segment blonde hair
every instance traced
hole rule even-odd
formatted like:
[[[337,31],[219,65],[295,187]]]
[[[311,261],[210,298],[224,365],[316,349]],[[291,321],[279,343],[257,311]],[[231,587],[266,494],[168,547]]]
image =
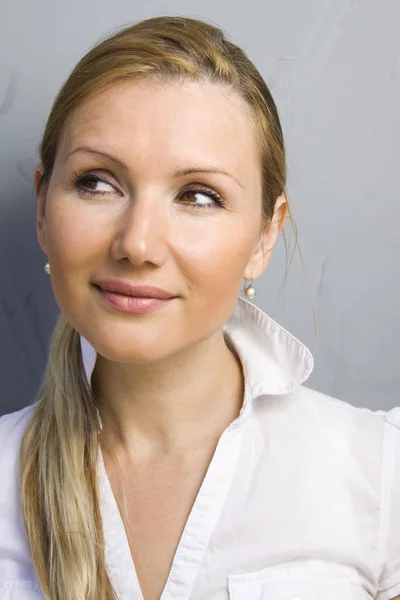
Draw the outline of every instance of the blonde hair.
[[[60,315],[51,339],[48,360],[32,417],[23,437],[19,461],[21,513],[36,574],[47,600],[112,600],[115,596],[105,568],[104,544],[97,486],[98,426],[94,395],[86,379],[83,367],[78,332]],[[228,40],[219,28],[195,19],[176,17],[156,17],[118,30],[98,43],[75,66],[56,97],[47,121],[40,147],[40,158],[44,169],[37,193],[45,196],[52,172],[61,133],[69,116],[78,104],[119,83],[137,78],[158,78],[163,81],[192,79],[208,81],[230,89],[246,101],[255,124],[261,153],[262,189],[262,217],[265,222],[272,218],[277,197],[285,193],[286,177],[285,147],[277,110],[269,89],[258,71],[242,50]]]

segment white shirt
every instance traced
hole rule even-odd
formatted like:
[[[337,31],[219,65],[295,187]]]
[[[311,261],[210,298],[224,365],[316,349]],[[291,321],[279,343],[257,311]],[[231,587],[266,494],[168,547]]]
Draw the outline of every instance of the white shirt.
[[[303,386],[313,368],[312,354],[305,346],[249,301],[239,297],[230,319],[224,326],[225,339],[241,360],[245,378],[245,394],[240,416],[228,426],[222,435],[183,532],[161,600],[388,600],[400,593],[400,407],[386,412],[358,408]],[[0,600],[43,600],[32,566],[20,518],[18,503],[17,465],[20,440],[34,408],[29,407],[0,418]],[[108,572],[119,600],[141,600],[142,596],[123,525],[100,454],[98,470]],[[86,376],[89,382],[96,358],[95,350],[81,337]]]

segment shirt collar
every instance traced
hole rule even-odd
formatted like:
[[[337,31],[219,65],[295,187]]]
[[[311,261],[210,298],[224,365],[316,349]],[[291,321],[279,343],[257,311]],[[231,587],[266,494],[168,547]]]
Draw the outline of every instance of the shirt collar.
[[[246,299],[239,296],[233,311],[228,321],[222,327],[225,339],[230,348],[238,354],[243,368],[248,393],[245,404],[252,398],[262,395],[282,395],[292,392],[308,379],[313,369],[314,363],[312,354],[307,347],[259,308]],[[94,368],[97,354],[92,345],[81,335],[80,340],[85,374],[89,385]]]

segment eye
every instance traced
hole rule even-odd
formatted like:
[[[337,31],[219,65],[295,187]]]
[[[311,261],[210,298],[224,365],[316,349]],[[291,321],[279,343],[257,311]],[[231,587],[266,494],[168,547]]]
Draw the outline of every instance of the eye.
[[[195,209],[205,210],[214,209],[225,206],[225,202],[218,192],[212,189],[201,185],[196,185],[183,191],[179,196],[181,203]],[[73,175],[73,180],[74,186],[82,196],[105,196],[115,193],[122,195],[115,187],[114,183],[107,181],[106,175],[99,176],[92,172],[81,174],[77,173]]]
[[[101,178],[93,173],[86,173],[84,174],[76,174],[73,179],[74,185],[81,195],[88,195],[92,196],[103,195],[111,194],[116,192],[114,185],[106,180],[105,175]]]
[[[181,192],[180,198],[183,204],[189,205],[195,209],[200,209],[204,210],[213,209],[224,206],[224,202],[221,196],[216,191],[206,187],[200,186],[196,186]]]

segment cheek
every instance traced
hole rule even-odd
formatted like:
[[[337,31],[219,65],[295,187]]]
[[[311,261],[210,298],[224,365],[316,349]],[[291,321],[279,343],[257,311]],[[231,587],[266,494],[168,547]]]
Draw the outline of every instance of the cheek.
[[[91,218],[87,212],[73,203],[67,203],[57,199],[51,206],[46,217],[47,227],[48,253],[51,265],[51,283],[54,295],[60,308],[67,317],[71,317],[77,309],[86,311],[88,300],[88,283],[91,279],[93,266],[98,258],[104,254],[104,237],[97,221],[93,222],[93,214]]]
[[[180,273],[185,280],[186,290],[186,300],[181,305],[181,309],[184,319],[179,318],[174,328],[177,338],[189,336],[192,342],[215,333],[229,318],[235,306],[243,281],[243,273],[253,250],[254,238],[251,233],[254,228],[242,226],[237,220],[228,227],[226,222],[220,222],[218,227],[214,227],[215,223],[209,226],[201,238],[193,237],[191,241],[179,249],[179,255],[177,259]]]
[[[204,230],[201,235],[193,236],[189,243],[181,246],[179,262],[186,279],[193,288],[194,292],[209,298],[223,301],[229,294],[236,294],[241,284],[244,270],[253,252],[256,229],[256,223],[249,223],[236,215],[236,217],[209,224]]]
[[[156,238],[160,237],[159,243],[166,244],[181,276],[186,281],[188,288],[194,298],[202,298],[204,304],[221,301],[231,295],[236,295],[241,286],[243,271],[251,256],[257,231],[257,220],[245,214],[222,212],[214,216],[203,215],[186,217],[179,215],[167,224],[154,228],[148,239],[150,252],[157,244]],[[113,240],[118,228],[115,223],[116,215],[92,205],[59,198],[48,205],[47,222],[48,253],[53,267],[52,278],[57,296],[68,292],[67,288],[72,288],[81,282],[86,285],[93,274],[93,266],[104,263],[108,256]]]
[[[93,219],[93,214],[89,215],[87,211],[72,203],[68,204],[60,202],[51,207],[47,218],[49,255],[54,264],[62,266],[66,269],[82,266],[101,244],[102,236],[102,228],[99,226],[98,219]]]

